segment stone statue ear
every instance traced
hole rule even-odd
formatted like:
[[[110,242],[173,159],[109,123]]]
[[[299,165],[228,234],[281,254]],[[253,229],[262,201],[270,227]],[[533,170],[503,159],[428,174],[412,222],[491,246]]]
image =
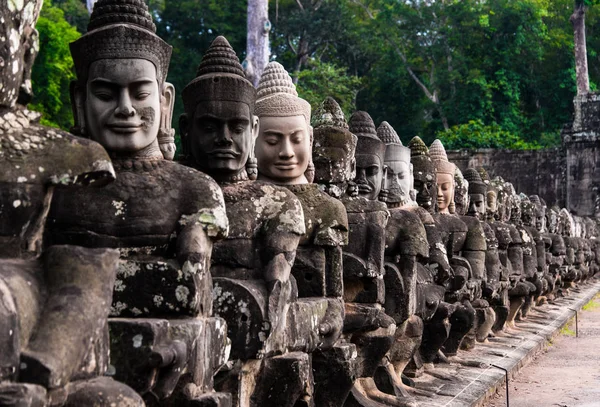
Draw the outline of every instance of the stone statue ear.
[[[182,113],[179,118],[179,129],[181,138],[184,160],[187,161],[190,156],[190,149],[189,142],[190,144],[189,135],[190,128],[189,125],[189,118],[187,113]]]
[[[257,160],[255,156],[255,145],[259,130],[259,117],[254,115],[253,114],[252,126],[251,130],[252,138],[251,142],[250,149],[247,161],[245,165],[246,172],[249,180],[256,180],[258,175]]]
[[[351,171],[350,176],[350,181],[354,180],[356,177],[356,158],[353,156],[350,162],[350,169]]]
[[[80,136],[85,136],[85,88],[80,85],[78,81],[72,81],[70,84],[70,94],[71,104],[74,120],[74,124],[70,131],[72,134]]]
[[[175,92],[174,86],[170,83],[166,82],[163,87],[160,100],[161,102],[161,113],[160,126],[158,134],[158,141],[160,149],[165,159],[170,160],[174,159],[176,149],[175,140],[175,131],[171,126],[174,106]]]

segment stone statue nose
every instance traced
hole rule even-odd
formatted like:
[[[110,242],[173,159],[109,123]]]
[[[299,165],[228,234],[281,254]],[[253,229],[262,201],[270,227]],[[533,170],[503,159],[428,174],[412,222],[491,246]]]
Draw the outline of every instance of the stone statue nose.
[[[218,136],[216,140],[215,139],[215,144],[219,146],[228,146],[232,145],[233,142],[230,133],[230,132],[226,125],[222,130],[218,132]]]

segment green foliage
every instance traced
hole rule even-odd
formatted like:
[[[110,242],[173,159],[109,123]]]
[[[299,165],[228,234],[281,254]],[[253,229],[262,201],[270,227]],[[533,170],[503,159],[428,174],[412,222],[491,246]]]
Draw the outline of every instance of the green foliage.
[[[466,148],[470,149],[487,148],[510,149],[528,150],[541,148],[540,144],[526,142],[518,136],[504,129],[496,123],[489,125],[484,125],[482,121],[478,120],[471,120],[468,123],[454,126],[448,130],[438,132],[437,136],[447,149],[455,149]]]
[[[69,48],[69,43],[79,38],[80,34],[66,21],[62,10],[52,5],[51,1],[45,0],[36,28],[39,32],[40,50],[35,62],[32,72],[32,84],[34,92],[34,97],[29,107],[33,110],[43,113],[41,123],[45,125],[62,128],[68,130],[73,122],[69,91],[70,83],[75,77],[72,60]]]
[[[78,32],[83,33],[87,32],[87,26],[89,22],[89,16],[85,0],[53,0],[52,2],[54,6],[59,8],[64,11],[66,21],[77,29]]]
[[[327,96],[335,98],[346,115],[349,116],[352,112],[356,110],[356,96],[360,88],[362,83],[361,79],[355,76],[347,74],[345,68],[338,68],[333,64],[321,62],[317,60],[309,61],[308,68],[299,72],[297,89],[300,96],[309,102],[314,110],[318,107]]]

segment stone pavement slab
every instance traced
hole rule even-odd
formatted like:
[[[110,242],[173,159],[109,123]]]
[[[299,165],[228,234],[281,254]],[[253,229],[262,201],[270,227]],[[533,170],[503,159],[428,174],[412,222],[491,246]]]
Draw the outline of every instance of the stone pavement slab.
[[[472,367],[455,363],[435,365],[437,370],[452,378],[452,380],[444,380],[425,373],[421,377],[414,379],[416,387],[435,393],[435,397],[416,396],[420,406],[448,407],[482,406],[495,395],[496,391],[505,384],[505,372],[499,368],[507,369],[510,381],[527,364],[546,347],[549,342],[572,317],[600,291],[600,282],[595,279],[588,283],[570,291],[569,296],[556,299],[552,304],[547,304],[535,308],[526,321],[518,322],[516,328],[505,335],[490,339],[488,343],[478,343],[471,351],[459,351],[458,356],[464,360],[483,362],[485,367]]]

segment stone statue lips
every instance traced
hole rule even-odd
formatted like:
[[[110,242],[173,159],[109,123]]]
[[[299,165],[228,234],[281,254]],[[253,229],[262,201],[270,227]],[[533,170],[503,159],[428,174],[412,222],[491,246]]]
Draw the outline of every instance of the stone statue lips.
[[[234,159],[240,156],[242,154],[232,149],[215,149],[211,151],[210,150],[209,155],[222,159]]]
[[[285,161],[287,162],[276,162],[272,165],[276,168],[282,171],[288,171],[292,170],[296,168],[298,164],[297,162],[289,162]]]
[[[107,129],[108,128],[115,133],[124,134],[132,134],[140,130],[144,127],[144,123],[140,122],[112,122],[107,125]]]
[[[373,190],[373,189],[370,185],[361,183],[362,184],[357,184],[358,190],[360,194],[367,194],[372,192]]]

